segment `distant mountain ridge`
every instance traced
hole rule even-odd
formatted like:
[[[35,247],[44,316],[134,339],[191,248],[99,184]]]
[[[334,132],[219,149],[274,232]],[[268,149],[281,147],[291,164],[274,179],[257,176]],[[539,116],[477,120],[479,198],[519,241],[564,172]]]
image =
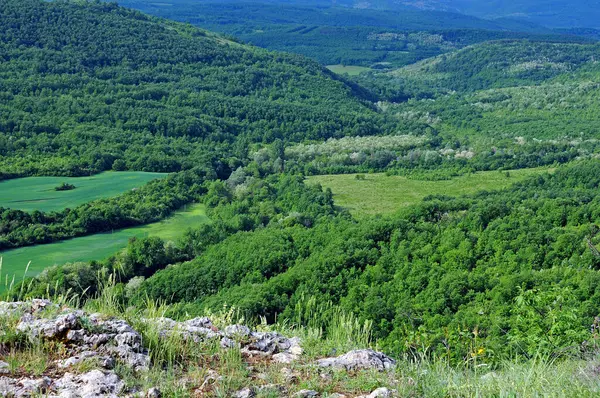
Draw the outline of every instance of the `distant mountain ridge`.
[[[354,6],[363,7],[368,3],[370,7],[379,8],[386,7],[390,8],[409,7],[424,10],[430,10],[454,12],[475,16],[486,19],[511,18],[529,21],[541,25],[554,28],[570,28],[577,27],[600,28],[600,2],[595,0],[521,0],[517,1],[509,0],[482,1],[470,0],[371,0],[363,2],[359,1],[354,2]]]

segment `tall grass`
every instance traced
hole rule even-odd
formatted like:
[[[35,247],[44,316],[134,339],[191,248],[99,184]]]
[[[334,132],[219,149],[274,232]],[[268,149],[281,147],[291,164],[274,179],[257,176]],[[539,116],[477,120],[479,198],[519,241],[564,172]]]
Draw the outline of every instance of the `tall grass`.
[[[194,343],[186,340],[178,333],[161,334],[156,319],[164,316],[171,309],[165,303],[147,300],[137,307],[127,307],[121,289],[114,276],[98,275],[104,278],[101,290],[97,297],[82,303],[79,295],[52,297],[53,301],[72,307],[83,305],[86,310],[124,318],[142,335],[143,344],[149,351],[152,362],[150,370],[139,375],[119,364],[116,370],[129,386],[142,389],[157,385],[168,396],[188,396],[196,389],[209,392],[204,396],[228,397],[243,387],[271,383],[287,386],[290,395],[304,387],[322,392],[322,397],[335,391],[350,396],[362,395],[383,386],[396,390],[399,396],[424,397],[600,397],[600,362],[597,357],[586,360],[553,359],[539,355],[527,362],[505,361],[493,370],[484,366],[450,366],[446,358],[432,358],[424,354],[419,357],[401,358],[394,372],[361,371],[357,372],[334,371],[324,378],[323,370],[313,366],[314,358],[342,354],[349,350],[374,346],[371,322],[360,322],[356,316],[344,312],[330,302],[320,302],[313,297],[301,298],[296,306],[293,320],[280,321],[274,325],[261,324],[258,328],[268,328],[289,336],[294,335],[302,338],[305,353],[298,362],[287,366],[297,375],[297,380],[291,382],[282,377],[282,365],[273,364],[268,361],[249,364],[238,349],[222,349],[217,341]],[[43,375],[51,362],[46,358],[60,356],[60,347],[38,342],[21,341],[15,331],[19,318],[0,316],[0,359],[9,363],[14,374]],[[238,311],[230,307],[209,315],[219,327],[234,323],[244,323]],[[258,396],[270,396],[266,392]]]

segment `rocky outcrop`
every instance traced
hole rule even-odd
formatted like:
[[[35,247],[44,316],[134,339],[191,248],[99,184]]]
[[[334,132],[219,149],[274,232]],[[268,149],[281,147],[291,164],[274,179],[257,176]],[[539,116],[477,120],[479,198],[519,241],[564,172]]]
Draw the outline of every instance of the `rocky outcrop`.
[[[364,369],[374,369],[382,371],[391,369],[395,367],[396,361],[382,353],[369,349],[365,349],[363,350],[354,350],[338,357],[326,358],[317,361],[317,365],[321,367],[331,367],[341,369],[345,369],[350,371]]]
[[[76,398],[113,397],[123,396],[134,397],[161,397],[160,391],[154,388],[146,392],[126,390],[124,383],[113,370],[117,364],[127,367],[135,374],[149,369],[151,364],[149,353],[143,344],[142,335],[125,320],[60,307],[46,300],[35,300],[28,302],[6,303],[0,302],[0,317],[10,319],[18,335],[31,341],[48,341],[59,344],[64,355],[54,362],[49,377],[17,377],[9,363],[0,361],[0,396],[21,397],[39,396]],[[165,317],[153,319],[141,319],[145,330],[150,330],[162,339],[174,338],[177,343],[198,344],[213,341],[225,349],[236,348],[251,362],[290,364],[300,359],[303,352],[299,338],[289,338],[274,332],[255,331],[244,325],[229,325],[221,330],[213,325],[209,318],[203,317],[180,322]],[[341,356],[318,360],[316,366],[323,368],[331,368],[352,371],[367,369],[382,371],[393,369],[395,361],[382,353],[367,349],[351,351]],[[261,372],[252,377],[263,382],[259,385],[243,389],[231,396],[244,398],[267,394],[278,396],[319,397],[321,393],[311,390],[302,390],[294,393],[289,387],[299,381],[301,374],[290,367],[281,367],[281,374],[286,382],[281,385],[265,384],[268,380]],[[222,379],[215,371],[209,369],[207,377],[198,392]],[[361,398],[393,397],[393,391],[383,387]],[[325,372],[320,376],[332,378],[333,372]],[[78,369],[83,373],[77,374]]]
[[[58,362],[58,368],[67,368],[87,360],[96,360],[102,366],[109,369],[113,367],[116,359],[136,371],[149,369],[150,358],[142,345],[142,337],[124,320],[105,318],[98,314],[88,315],[82,311],[65,310],[52,316],[42,311],[28,311],[26,307],[24,313],[17,327],[17,332],[25,335],[30,339],[56,340],[65,343],[69,357]]]

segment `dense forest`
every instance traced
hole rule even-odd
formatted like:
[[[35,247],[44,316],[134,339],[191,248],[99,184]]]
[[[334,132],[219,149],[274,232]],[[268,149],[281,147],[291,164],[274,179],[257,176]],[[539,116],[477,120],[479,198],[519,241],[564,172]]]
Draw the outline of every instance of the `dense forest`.
[[[74,264],[50,269],[25,287],[37,295],[49,288],[91,294],[98,288],[97,271],[119,270],[121,284],[123,305],[143,304],[148,297],[173,304],[171,316],[201,314],[207,309],[217,310],[227,304],[238,309],[250,319],[261,316],[294,322],[304,319],[303,310],[326,318],[338,307],[373,322],[374,334],[385,351],[397,354],[421,350],[461,361],[474,350],[484,346],[486,362],[513,356],[531,357],[540,352],[556,355],[570,355],[594,348],[589,328],[597,314],[600,258],[588,246],[597,243],[595,224],[600,219],[596,192],[599,186],[600,162],[587,160],[529,180],[499,193],[486,193],[460,198],[435,196],[390,218],[375,218],[358,222],[333,206],[330,193],[303,184],[300,179],[284,176],[261,181],[240,178],[224,183],[213,182],[204,200],[211,206],[210,216],[216,222],[188,232],[180,241],[170,245],[153,238],[132,241],[127,251],[102,263]],[[478,347],[473,347],[472,330],[478,330]],[[160,268],[187,259],[191,261]]]
[[[120,4],[158,16],[185,22],[213,31],[222,32],[263,48],[300,54],[313,58],[323,64],[341,64],[380,68],[407,65],[426,58],[458,49],[471,44],[500,39],[561,40],[574,40],[575,31],[556,32],[540,26],[514,20],[490,21],[455,13],[417,10],[407,7],[391,12],[378,9],[343,7],[337,4],[322,2],[274,2],[270,1],[254,2],[238,1],[216,2],[199,2],[187,0],[174,0],[158,3],[135,0],[120,0]],[[581,37],[590,37],[583,33]]]
[[[7,177],[38,174],[83,175],[104,170],[115,169],[173,172],[198,166],[211,168],[224,177],[245,157],[248,146],[254,142],[271,142],[277,139],[296,141],[307,138],[320,139],[344,135],[358,135],[390,132],[391,127],[358,96],[355,89],[313,62],[299,56],[269,53],[260,49],[247,47],[181,24],[153,20],[143,14],[118,7],[114,4],[3,0],[0,4],[0,50],[2,86],[0,92],[0,147],[2,175]]]
[[[600,169],[598,132],[599,46],[593,42],[540,37],[526,41],[521,34],[450,30],[428,35],[416,32],[402,33],[406,39],[432,40],[450,47],[432,50],[432,54],[446,53],[399,69],[368,72],[349,80],[300,55],[272,52],[185,24],[161,19],[99,1],[0,0],[0,178],[5,179],[36,175],[84,176],[107,170],[165,171],[172,175],[123,194],[55,212],[0,209],[0,250],[44,243],[158,221],[189,202],[202,202],[211,221],[188,229],[178,240],[164,241],[156,237],[131,239],[127,248],[107,259],[50,266],[39,276],[21,281],[6,294],[12,298],[51,296],[84,300],[96,297],[109,279],[115,307],[140,308],[154,302],[167,305],[166,315],[179,319],[232,307],[251,322],[279,323],[302,327],[314,322],[325,326],[334,313],[348,313],[372,327],[375,344],[389,354],[442,357],[455,364],[481,358],[496,365],[508,358],[582,356],[597,347],[597,319],[600,303],[598,238]],[[307,174],[385,172],[428,181],[484,170],[510,175],[509,169],[534,167],[548,165],[548,171],[504,190],[459,197],[433,195],[390,216],[356,218],[335,203],[334,192],[306,181]],[[331,30],[343,37],[350,27],[343,23]],[[302,22],[306,36],[321,31]]]

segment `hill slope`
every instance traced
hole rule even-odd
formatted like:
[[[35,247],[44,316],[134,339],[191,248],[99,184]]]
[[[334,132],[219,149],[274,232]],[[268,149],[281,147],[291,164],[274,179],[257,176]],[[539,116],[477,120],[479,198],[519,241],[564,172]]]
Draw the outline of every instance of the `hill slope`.
[[[510,40],[500,40],[476,44],[455,52],[435,57],[389,72],[375,72],[358,81],[367,86],[373,85],[378,86],[393,99],[400,100],[412,97],[431,97],[457,91],[463,93],[483,89],[538,84],[564,75],[568,75],[587,68],[595,68],[600,49],[600,45],[592,43],[563,43],[548,41]]]
[[[0,169],[5,176],[49,173],[74,175],[110,169],[120,158],[120,168],[150,171],[175,171],[203,164],[225,174],[237,161],[228,159],[244,157],[248,142],[270,142],[276,139],[297,140],[384,131],[388,126],[354,93],[352,88],[312,61],[293,55],[275,54],[229,41],[219,36],[184,25],[155,19],[113,4],[0,0],[0,17]],[[235,142],[241,142],[233,154],[231,147]]]
[[[343,64],[369,66],[375,63],[389,63],[399,66],[485,40],[509,38],[540,38],[545,35],[561,37],[550,30],[533,24],[514,21],[491,21],[454,13],[416,10],[406,7],[392,12],[375,9],[359,9],[326,2],[287,2],[263,0],[259,2],[250,2],[242,0],[222,2],[199,2],[191,0],[170,0],[158,3],[151,3],[139,0],[120,0],[121,4],[155,15],[186,22],[204,28],[229,34],[256,45],[273,50],[284,51],[306,55],[324,64]]]

